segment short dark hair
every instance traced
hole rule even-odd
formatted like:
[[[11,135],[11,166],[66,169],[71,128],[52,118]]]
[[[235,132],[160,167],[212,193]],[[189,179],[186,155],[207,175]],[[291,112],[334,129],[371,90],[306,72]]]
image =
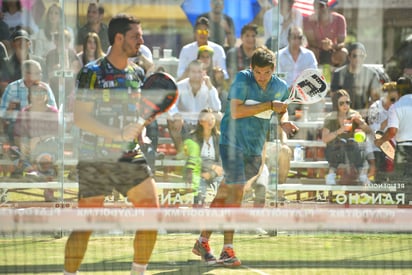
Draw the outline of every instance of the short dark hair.
[[[92,3],[89,3],[88,7],[92,6],[96,6],[98,10],[98,12],[100,15],[104,14],[105,10],[103,5],[99,3],[95,2],[90,2]]]
[[[205,26],[209,29],[209,22],[208,18],[204,17],[199,17],[196,21],[194,26],[194,30],[196,30],[200,25],[204,25]]]
[[[113,45],[115,36],[118,33],[125,35],[128,30],[132,29],[130,25],[134,24],[138,24],[142,23],[136,18],[130,15],[124,14],[118,14],[113,17],[109,23],[108,28],[108,33],[110,45]]]
[[[412,94],[412,82],[410,78],[402,76],[403,77],[398,78],[396,82],[396,87],[401,97],[402,96],[408,94]]]
[[[247,24],[243,26],[241,30],[241,35],[243,35],[248,31],[252,31],[256,33],[254,34],[258,34],[258,26],[255,24]]]
[[[259,46],[254,52],[251,59],[251,64],[252,70],[255,66],[262,67],[270,66],[274,69],[276,62],[276,57],[274,53],[266,47],[264,46]]]

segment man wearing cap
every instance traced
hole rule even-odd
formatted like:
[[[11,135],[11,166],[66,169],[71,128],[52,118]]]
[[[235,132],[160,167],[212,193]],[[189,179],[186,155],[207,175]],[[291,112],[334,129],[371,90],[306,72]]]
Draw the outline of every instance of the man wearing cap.
[[[314,14],[303,18],[303,29],[308,42],[308,48],[314,52],[319,64],[330,64],[334,66],[342,66],[346,60],[347,53],[345,47],[345,39],[347,34],[346,29],[346,20],[344,16],[336,12],[332,12],[328,6],[328,0],[314,0]]]
[[[179,55],[179,59],[177,73],[177,78],[181,78],[187,68],[189,63],[197,58],[198,48],[203,45],[207,45],[213,48],[214,53],[213,58],[213,65],[223,69],[226,78],[228,78],[226,67],[226,55],[224,50],[222,46],[213,42],[208,41],[209,35],[209,20],[204,17],[200,17],[196,22],[194,27],[194,31],[195,41],[185,45],[181,50]]]
[[[0,64],[1,70],[4,70],[1,80],[9,83],[17,80],[22,78],[22,65],[24,61],[29,59],[34,60],[40,63],[42,69],[43,71],[45,67],[43,58],[30,54],[30,48],[32,44],[29,34],[24,29],[20,29],[12,33],[10,40],[14,53],[7,59],[2,60]],[[45,79],[43,76],[43,80]]]
[[[355,42],[348,47],[348,64],[340,68],[336,69],[332,76],[331,83],[331,90],[332,94],[339,89],[343,89],[348,92],[352,101],[351,108],[363,112],[365,114],[366,111],[372,103],[380,98],[380,91],[381,85],[377,73],[372,69],[364,65],[364,61],[366,57],[366,50],[363,44],[358,42]]]
[[[397,144],[395,158],[395,173],[393,176],[393,180],[406,184],[405,188],[409,202],[412,198],[412,185],[409,180],[412,178],[412,129],[410,121],[412,116],[412,82],[410,78],[406,77],[400,77],[397,81],[397,89],[401,97],[389,108],[387,129],[382,137],[382,138],[375,140],[375,145],[379,147],[385,142],[395,138]]]

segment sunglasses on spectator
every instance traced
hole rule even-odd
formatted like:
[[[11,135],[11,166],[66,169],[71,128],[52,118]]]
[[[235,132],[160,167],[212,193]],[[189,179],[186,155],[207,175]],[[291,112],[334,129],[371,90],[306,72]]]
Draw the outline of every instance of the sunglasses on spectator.
[[[351,103],[351,101],[341,101],[337,103],[340,105],[338,106],[342,106],[345,105],[345,104],[349,106]]]
[[[301,35],[294,35],[293,34],[292,39],[297,40],[302,40],[303,38],[303,36]]]
[[[361,58],[364,58],[365,56],[365,54],[352,54],[351,57],[354,58],[359,58],[357,57]]]
[[[210,32],[207,30],[198,29],[197,32],[197,34],[202,35],[206,35]]]
[[[29,92],[31,93],[30,94],[34,96],[43,96],[47,94],[48,93],[44,90],[33,90]]]

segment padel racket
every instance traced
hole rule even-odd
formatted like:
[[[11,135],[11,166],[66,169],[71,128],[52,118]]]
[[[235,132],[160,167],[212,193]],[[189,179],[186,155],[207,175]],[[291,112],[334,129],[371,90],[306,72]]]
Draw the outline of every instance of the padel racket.
[[[306,104],[312,104],[318,102],[323,99],[326,95],[328,91],[328,86],[324,76],[316,69],[306,69],[297,77],[292,87],[288,99],[284,102],[287,104],[293,103]]]
[[[169,110],[175,103],[177,99],[178,95],[177,85],[173,77],[167,73],[161,72],[156,72],[148,77],[141,88],[141,97],[139,109],[141,118],[142,117],[145,119],[149,119],[154,117],[159,114],[163,113]]]
[[[395,154],[395,145],[392,140],[391,140],[384,142],[380,147],[381,150],[386,156],[392,160],[394,160]],[[383,137],[384,133],[381,131],[376,131],[375,134],[375,139],[379,139]]]

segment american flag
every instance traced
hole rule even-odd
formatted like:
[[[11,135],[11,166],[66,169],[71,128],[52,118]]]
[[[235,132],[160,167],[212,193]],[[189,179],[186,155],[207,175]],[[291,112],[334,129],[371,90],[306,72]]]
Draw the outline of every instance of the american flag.
[[[299,10],[303,15],[304,16],[308,16],[314,13],[314,11],[313,4],[314,0],[295,0],[294,6],[293,7]],[[337,0],[329,0],[328,2],[328,6],[331,7],[332,7],[337,4]]]

